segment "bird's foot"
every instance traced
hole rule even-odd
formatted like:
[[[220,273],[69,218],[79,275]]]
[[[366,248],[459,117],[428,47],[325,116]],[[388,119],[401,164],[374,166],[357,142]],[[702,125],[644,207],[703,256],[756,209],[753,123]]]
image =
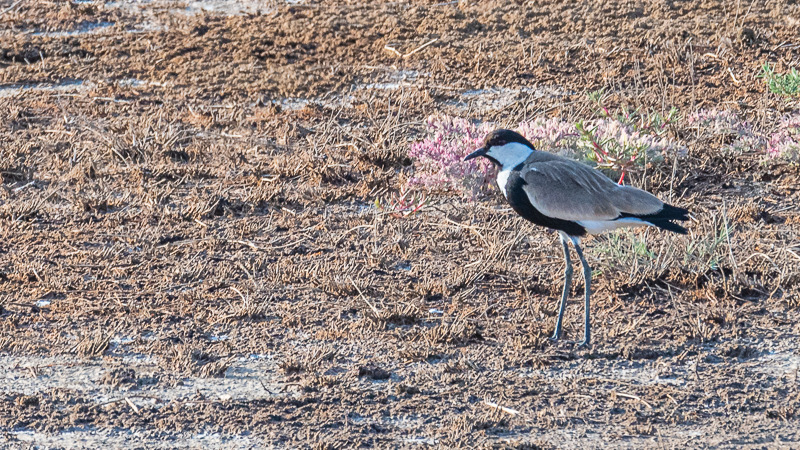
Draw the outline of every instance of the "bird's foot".
[[[585,339],[585,340],[578,344],[578,348],[587,349],[591,347],[591,344],[589,339]]]
[[[553,342],[556,342],[560,340],[560,334],[557,330],[550,338],[549,336],[549,340]]]

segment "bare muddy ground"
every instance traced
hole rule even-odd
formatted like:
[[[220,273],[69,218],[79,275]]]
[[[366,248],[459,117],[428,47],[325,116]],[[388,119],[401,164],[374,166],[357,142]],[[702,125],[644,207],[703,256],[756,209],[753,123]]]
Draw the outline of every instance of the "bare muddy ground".
[[[671,133],[688,147],[688,156],[652,169],[632,181],[694,212],[688,237],[640,230],[587,240],[587,255],[594,268],[594,348],[577,350],[582,305],[575,299],[567,310],[566,342],[549,343],[564,267],[555,235],[519,220],[496,196],[472,201],[440,192],[417,214],[401,219],[374,205],[400,189],[411,174],[408,145],[423,137],[425,117],[437,112],[510,126],[534,117],[587,118],[593,110],[585,92],[605,87],[609,104],[665,111],[674,105],[684,114],[713,107],[735,110],[766,132],[798,103],[767,92],[757,73],[765,61],[784,72],[800,59],[800,7],[794,2],[534,2],[420,2],[23,1],[0,6],[0,447],[253,448],[453,447],[522,448],[798,448],[800,227],[798,166],[750,153],[725,153],[725,142],[679,126]],[[632,253],[635,241],[648,247],[647,257]],[[577,276],[573,297],[583,291]]]

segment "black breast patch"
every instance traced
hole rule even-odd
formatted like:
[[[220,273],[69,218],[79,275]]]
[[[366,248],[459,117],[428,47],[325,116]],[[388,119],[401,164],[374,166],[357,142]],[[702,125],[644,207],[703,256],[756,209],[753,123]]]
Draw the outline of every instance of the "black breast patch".
[[[510,174],[506,184],[506,189],[507,199],[514,211],[527,220],[537,225],[557,230],[562,231],[571,236],[582,236],[586,234],[585,228],[576,222],[549,217],[544,215],[533,206],[523,188],[526,184],[519,171],[514,169]]]

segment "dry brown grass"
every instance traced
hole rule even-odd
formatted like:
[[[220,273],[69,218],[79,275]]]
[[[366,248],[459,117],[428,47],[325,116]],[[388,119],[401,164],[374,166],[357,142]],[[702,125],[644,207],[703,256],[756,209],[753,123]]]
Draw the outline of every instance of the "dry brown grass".
[[[397,191],[410,175],[409,144],[420,137],[426,116],[435,112],[511,124],[541,115],[576,119],[592,113],[584,91],[606,87],[610,103],[665,111],[675,105],[685,113],[716,106],[736,109],[763,130],[791,106],[766,93],[750,71],[765,59],[796,59],[796,5],[777,3],[736,12],[717,2],[592,6],[545,2],[519,7],[499,0],[488,5],[374,4],[339,2],[280,7],[278,14],[229,17],[155,14],[163,29],[126,33],[122,23],[141,24],[142,16],[104,6],[24,2],[1,16],[0,81],[0,263],[0,357],[77,354],[84,364],[146,358],[154,389],[167,389],[185,379],[224,377],[252,354],[274,363],[262,376],[274,382],[257,400],[185,399],[132,408],[123,401],[96,408],[94,393],[60,389],[39,394],[36,402],[14,391],[0,396],[0,428],[56,432],[83,425],[153,434],[175,432],[262,435],[288,447],[409,446],[415,437],[431,445],[538,448],[596,442],[568,440],[578,436],[634,446],[773,444],[757,437],[777,435],[796,440],[797,379],[775,357],[791,363],[800,333],[798,167],[746,154],[721,154],[722,141],[689,128],[671,130],[691,151],[675,164],[650,168],[633,182],[694,213],[687,237],[646,230],[626,231],[587,240],[586,253],[593,268],[595,349],[578,352],[570,341],[581,332],[580,276],[576,276],[565,324],[566,343],[550,344],[564,265],[556,235],[523,222],[497,196],[471,201],[445,194],[433,195],[423,210],[402,219],[373,205]],[[101,33],[64,37],[39,36],[10,30],[48,30],[107,20],[118,24]],[[4,84],[54,83],[79,77],[87,83],[79,88],[30,89],[9,97]],[[138,370],[105,376],[112,394],[146,374]],[[440,40],[403,60],[381,49],[389,43],[406,53],[435,38]],[[684,439],[693,430],[702,430],[702,442]],[[755,30],[756,41],[741,39],[746,27]],[[728,441],[718,430],[739,430]]]

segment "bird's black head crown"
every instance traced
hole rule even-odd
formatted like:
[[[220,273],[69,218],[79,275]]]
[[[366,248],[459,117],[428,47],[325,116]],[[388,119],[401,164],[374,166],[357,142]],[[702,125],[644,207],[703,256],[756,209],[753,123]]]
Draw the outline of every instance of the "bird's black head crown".
[[[499,129],[490,133],[484,140],[484,148],[488,150],[492,147],[499,147],[511,143],[517,143],[522,144],[534,150],[533,144],[520,134],[514,131],[505,129]]]
[[[483,146],[465,157],[465,161],[481,156],[487,158],[495,164],[504,167],[513,167],[526,159],[531,152],[535,151],[533,144],[520,134],[510,130],[500,129],[492,132],[485,138]],[[517,145],[508,145],[510,144],[519,144]]]

